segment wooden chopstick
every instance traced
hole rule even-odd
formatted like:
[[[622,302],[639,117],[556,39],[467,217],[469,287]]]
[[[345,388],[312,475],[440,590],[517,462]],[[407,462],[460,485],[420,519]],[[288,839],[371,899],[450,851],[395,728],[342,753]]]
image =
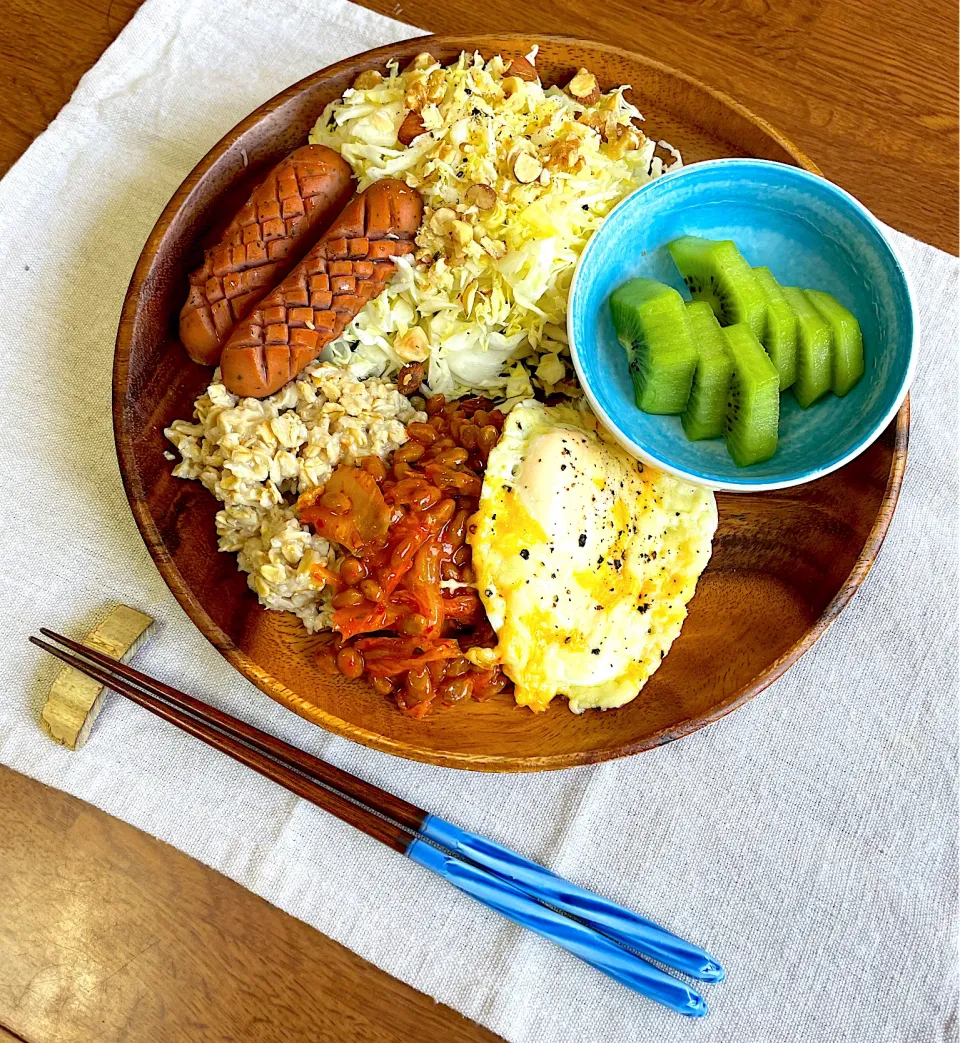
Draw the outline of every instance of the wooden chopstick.
[[[723,970],[705,951],[606,899],[570,884],[522,856],[480,836],[461,829],[385,791],[105,655],[43,627],[40,632],[72,650],[72,654],[31,636],[31,642],[155,714],[438,874],[479,901],[558,944],[621,983],[681,1013],[698,1017],[707,1012],[703,998],[685,983],[665,974],[644,957],[649,957],[704,981],[722,980]]]
[[[138,686],[144,682],[133,683],[121,674],[121,669],[147,681],[146,676],[112,660],[106,668],[94,662],[86,662],[31,635],[31,642],[70,665],[82,671],[156,715],[323,809],[402,854],[406,853],[414,834],[412,830],[384,817],[294,770],[290,766],[243,742],[205,720],[195,717]],[[186,703],[189,697],[170,687],[170,698]],[[92,660],[100,654],[81,645],[79,653]],[[264,738],[269,738],[279,746],[294,750],[280,740],[258,733]],[[220,712],[204,706],[204,714],[209,719]],[[44,629],[44,633],[58,640],[67,640]],[[150,681],[151,686],[169,688],[160,682]],[[339,771],[332,766],[316,761],[333,772]],[[309,754],[297,750],[303,758],[310,758]]]
[[[106,668],[112,674],[133,683],[143,690],[188,711],[193,716],[214,725],[218,729],[257,747],[261,751],[298,767],[315,778],[414,831],[418,831],[427,815],[426,811],[386,791],[246,723],[81,643],[74,641],[47,628],[40,627],[42,634]]]

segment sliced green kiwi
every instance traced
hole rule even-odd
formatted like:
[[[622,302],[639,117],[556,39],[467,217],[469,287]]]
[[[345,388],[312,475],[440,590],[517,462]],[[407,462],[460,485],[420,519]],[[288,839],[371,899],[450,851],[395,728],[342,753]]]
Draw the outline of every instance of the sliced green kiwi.
[[[796,399],[802,407],[807,408],[832,387],[832,332],[829,324],[815,307],[804,291],[794,287],[783,287],[783,293],[798,318],[797,377],[793,387]]]
[[[746,322],[758,338],[763,336],[766,316],[766,298],[755,277],[753,271],[732,241],[714,241],[692,236],[683,236],[669,243],[668,248],[693,298],[709,302],[722,326]]]
[[[864,358],[862,334],[857,318],[831,295],[823,291],[807,290],[806,294],[822,317],[830,326],[833,338],[832,391],[841,397],[847,394],[864,374]]]
[[[687,316],[698,354],[698,359],[688,403],[681,417],[681,423],[689,440],[716,438],[723,435],[729,385],[733,367],[733,360],[713,310],[706,301],[693,301],[686,305]]]
[[[783,293],[782,289],[768,267],[758,267],[753,269],[755,277],[766,296],[766,323],[761,342],[779,373],[781,392],[795,384],[797,369],[797,318]]]
[[[733,359],[733,370],[729,386],[724,431],[727,449],[736,464],[745,467],[765,461],[773,455],[777,448],[780,398],[779,376],[775,367],[750,327],[745,322],[725,328],[722,332]]]
[[[627,353],[629,367],[634,385],[636,406],[645,412],[656,414],[680,414],[687,405],[697,361],[697,351],[688,321],[684,302],[677,290],[653,280],[637,278],[621,286],[610,297],[610,308],[618,338]]]

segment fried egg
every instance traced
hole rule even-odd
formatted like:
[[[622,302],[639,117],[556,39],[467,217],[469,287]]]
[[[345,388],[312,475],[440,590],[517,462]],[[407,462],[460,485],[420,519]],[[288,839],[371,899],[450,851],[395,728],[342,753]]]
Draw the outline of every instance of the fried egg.
[[[500,440],[490,453],[477,512],[469,536],[479,593],[497,638],[496,657],[515,686],[516,702],[541,712],[556,695],[565,695],[572,712],[620,706],[634,699],[679,634],[699,577],[708,562],[717,521],[715,498],[709,490],[684,482],[630,457],[606,436],[591,413],[569,405],[547,406],[532,400],[518,404],[509,414]]]

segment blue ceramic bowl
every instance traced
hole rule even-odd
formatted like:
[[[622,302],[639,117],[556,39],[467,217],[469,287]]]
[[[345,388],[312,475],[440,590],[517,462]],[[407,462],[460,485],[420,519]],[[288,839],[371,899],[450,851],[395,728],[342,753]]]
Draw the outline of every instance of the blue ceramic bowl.
[[[798,168],[762,160],[724,159],[694,164],[651,181],[617,205],[584,249],[571,287],[567,326],[577,375],[596,414],[628,452],[656,466],[717,490],[756,491],[784,488],[810,481],[836,470],[866,449],[886,428],[904,400],[914,372],[914,303],[907,279],[877,220],[852,196],[826,180]],[[609,295],[625,281],[640,275],[667,283],[689,296],[665,245],[683,234],[734,240],[751,266],[768,266],[781,284],[828,290],[859,319],[864,337],[865,373],[860,382],[842,399],[830,394],[804,411],[789,390],[782,395],[779,446],[771,460],[746,468],[736,467],[721,440],[687,441],[678,417],[646,415],[636,407],[625,354],[616,337],[609,310]]]

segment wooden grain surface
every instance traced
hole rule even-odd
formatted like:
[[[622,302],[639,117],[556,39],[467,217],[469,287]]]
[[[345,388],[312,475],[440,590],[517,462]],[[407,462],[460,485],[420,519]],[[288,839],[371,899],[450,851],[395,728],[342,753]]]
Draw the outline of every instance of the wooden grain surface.
[[[4,770],[0,787],[0,1025],[31,1043],[177,1043],[323,1041],[379,1043],[478,1043],[499,1038],[364,962],[358,956],[181,853],[71,797]]]
[[[3,769],[0,773],[0,1041],[38,1043],[221,1039],[288,1041],[486,1040],[495,1038],[390,978],[325,938],[187,857],[84,804]],[[365,5],[434,32],[529,30],[563,32],[619,43],[682,68],[729,92],[785,131],[822,169],[897,228],[957,253],[957,9],[952,0],[922,0],[892,6],[883,0],[658,0],[610,0],[599,6],[565,0],[488,0],[482,5],[452,5],[443,0],[366,0]],[[77,82],[140,5],[130,0],[6,0],[0,33],[0,173],[4,172],[65,103]]]
[[[883,219],[910,234],[956,254],[958,246],[957,133],[957,5],[950,0],[912,0],[910,4],[871,0],[616,0],[587,5],[580,0],[487,0],[482,4],[450,3],[446,0],[361,0],[363,5],[435,33],[513,31],[564,33],[619,44],[671,64],[729,93],[781,129],[834,180],[857,195]],[[0,171],[4,170],[55,115],[79,79],[140,4],[136,0],[7,0],[0,34]]]

